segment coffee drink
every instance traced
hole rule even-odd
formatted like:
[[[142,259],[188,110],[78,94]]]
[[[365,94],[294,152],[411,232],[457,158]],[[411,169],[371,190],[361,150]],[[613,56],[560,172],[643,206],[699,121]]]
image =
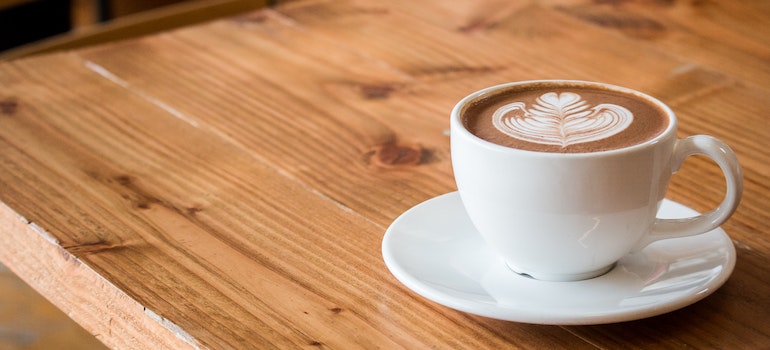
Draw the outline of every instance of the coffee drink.
[[[584,153],[604,151],[628,147],[650,140],[661,134],[670,125],[668,113],[648,98],[631,92],[623,92],[596,86],[587,86],[576,83],[572,85],[543,83],[508,87],[470,103],[461,113],[464,127],[478,137],[496,144],[529,151],[564,153]]]
[[[612,269],[615,263],[630,252],[638,252],[654,241],[709,232],[725,221],[737,207],[743,189],[740,167],[734,154],[726,144],[706,134],[677,139],[676,115],[669,107],[654,98],[630,89],[601,83],[565,80],[540,80],[508,83],[479,90],[460,100],[450,112],[450,146],[453,172],[462,204],[476,231],[512,271],[542,280],[570,281],[596,277]],[[727,186],[722,203],[713,210],[693,218],[658,218],[656,214],[666,194],[670,178],[688,156],[695,154],[705,155],[717,163],[725,176]]]

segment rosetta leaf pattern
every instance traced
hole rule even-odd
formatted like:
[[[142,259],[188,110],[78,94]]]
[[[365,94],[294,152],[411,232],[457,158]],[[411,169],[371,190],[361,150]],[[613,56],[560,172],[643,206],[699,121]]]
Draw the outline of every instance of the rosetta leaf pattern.
[[[633,120],[633,115],[627,108],[614,104],[599,104],[593,107],[578,94],[571,92],[549,92],[540,96],[528,109],[524,102],[513,102],[502,106],[493,113],[493,124],[501,132],[509,136],[528,142],[565,147],[574,144],[596,141],[610,137],[626,129]]]

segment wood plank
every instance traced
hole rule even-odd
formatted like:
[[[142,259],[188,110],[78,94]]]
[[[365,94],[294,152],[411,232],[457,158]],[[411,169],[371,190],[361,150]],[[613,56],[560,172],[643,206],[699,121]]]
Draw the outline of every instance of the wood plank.
[[[198,347],[241,348],[256,344],[281,348],[314,345],[337,347],[420,347],[430,345],[452,347],[499,347],[517,339],[531,345],[546,342],[591,347],[560,328],[520,325],[502,334],[482,320],[469,320],[466,314],[439,307],[406,290],[387,271],[378,252],[383,228],[271,167],[217,133],[199,127],[160,100],[105,77],[75,55],[57,55],[0,66],[0,95],[15,101],[15,108],[0,119],[0,147],[5,171],[0,174],[0,198],[8,206],[5,215],[24,217],[26,221],[2,231],[13,232],[14,242],[3,242],[3,259],[51,259],[51,281],[27,281],[52,299],[95,335],[125,331],[124,338],[102,337],[108,345],[129,348],[146,344],[178,348],[167,337],[151,338],[145,335],[168,331]],[[128,307],[141,308],[139,325],[116,324],[94,319],[90,309],[70,306],[66,300],[93,299],[87,306],[96,308],[99,292],[77,282],[75,291],[60,296],[55,286],[70,277],[67,260],[85,268],[86,281],[103,278],[108,293],[126,292],[129,301],[110,304],[105,313],[123,315]],[[44,257],[33,250],[42,238],[33,227],[41,227],[55,242]],[[246,127],[261,120],[238,115]],[[335,144],[318,143],[313,146],[332,148]],[[358,336],[350,337],[346,330],[356,329]],[[36,266],[30,261],[12,266]],[[97,103],[108,95],[110,104]],[[79,89],[68,89],[75,82]]]
[[[600,2],[551,0],[551,6],[568,15],[632,39],[636,42],[647,44],[674,55],[680,55],[695,65],[718,71],[753,85],[753,88],[767,89],[766,81],[770,78],[770,67],[767,63],[767,58],[770,53],[770,28],[766,25],[770,19],[770,7],[766,1],[746,1],[739,4],[728,1],[657,2],[647,1],[616,1]]]
[[[625,58],[639,57],[642,49],[620,38],[536,6],[521,8],[504,19],[509,23],[534,28],[544,21],[558,20],[564,23],[558,33],[521,36],[514,48],[499,48],[496,41],[424,23],[414,15],[376,8],[351,11],[344,4],[320,2],[300,2],[280,9],[281,13],[263,11],[228,22],[220,22],[159,40],[126,44],[128,54],[107,49],[84,53],[86,58],[129,84],[162,100],[264,157],[304,183],[385,226],[407,206],[454,188],[448,161],[447,116],[454,103],[473,90],[502,82],[543,76],[528,67],[545,66],[563,73],[548,73],[549,76],[570,76],[572,72],[582,72],[576,77],[598,79],[629,75],[636,67],[620,64]],[[662,53],[646,55],[644,65],[660,74],[628,84],[670,99],[681,98],[683,90],[695,95],[727,83],[727,79],[717,73],[694,68],[678,74],[668,74],[686,64]],[[592,29],[596,37],[607,36],[607,41],[596,50],[613,50],[604,56],[617,60],[606,64],[616,70],[596,69],[595,58],[585,56],[577,60],[572,57],[549,65],[542,51],[530,47],[540,40],[547,39],[549,45],[580,51],[579,47],[590,44],[582,37],[568,34]],[[350,119],[363,120],[375,136],[343,134],[323,137],[340,142],[336,154],[298,154],[289,143],[308,143],[306,130],[327,133],[329,123],[341,124]],[[257,130],[246,130],[227,114],[242,113],[244,108],[281,120],[287,115],[301,116],[302,130],[273,125]],[[194,95],[197,87],[217,79],[227,82],[219,90],[203,97]],[[202,53],[191,59],[168,53],[160,47],[173,47],[177,50],[195,49]],[[252,94],[269,94],[270,105],[262,106],[244,104]],[[353,184],[378,199],[376,204],[357,194],[351,198],[346,184]],[[190,72],[159,81],[152,79],[170,68]],[[397,23],[396,28],[411,28],[398,33],[374,18],[385,15]],[[231,38],[228,34],[234,27],[254,32],[255,36]],[[399,47],[367,45],[371,37],[390,37],[380,43]],[[460,50],[466,44],[474,51],[446,55],[447,47]],[[327,161],[336,172],[310,158],[334,157]],[[280,144],[263,144],[279,133],[285,138]],[[416,174],[407,184],[401,181],[404,170]],[[323,55],[325,46],[337,48],[334,56]],[[297,64],[302,64],[304,75],[291,74]],[[204,65],[213,65],[218,68],[208,77]],[[139,57],[150,54],[152,67]],[[496,51],[501,54],[480,56],[475,53]],[[495,26],[500,36],[508,34],[501,26]],[[331,180],[350,174],[341,182]],[[264,149],[274,150],[266,155],[260,153]],[[399,181],[399,189],[389,185]],[[237,53],[224,56],[220,52]]]
[[[315,258],[313,251],[296,251],[298,243],[281,237],[279,227],[264,227],[265,223],[289,226],[290,232],[313,232],[304,235],[309,239],[320,239],[316,231],[334,234],[336,229],[309,226],[303,229],[295,227],[296,218],[283,212],[284,223],[265,219],[265,215],[288,211],[291,206],[273,202],[243,203],[263,186],[285,193],[286,198],[312,204],[315,215],[329,215],[323,208],[341,211],[331,203],[311,194],[303,196],[302,188],[275,176],[272,170],[255,166],[254,161],[202,136],[190,127],[138,96],[130,96],[129,101],[115,101],[118,110],[98,110],[89,115],[72,115],[28,114],[24,112],[46,104],[42,101],[20,101],[20,117],[27,123],[17,126],[9,124],[20,119],[8,120],[3,129],[10,142],[3,148],[11,150],[27,143],[23,149],[38,149],[40,154],[18,154],[16,168],[38,166],[7,175],[23,176],[26,170],[43,177],[48,167],[63,167],[46,177],[61,181],[46,188],[42,179],[32,178],[28,189],[17,181],[12,188],[27,193],[21,199],[28,204],[13,203],[15,207],[30,208],[24,215],[43,227],[50,227],[62,246],[79,254],[86,263],[98,266],[101,274],[105,275],[163,317],[177,319],[183,328],[210,332],[202,325],[226,322],[218,328],[226,339],[208,339],[212,334],[196,334],[206,343],[212,345],[241,340],[242,345],[268,340],[248,338],[265,336],[273,328],[277,343],[300,345],[314,342],[312,332],[290,328],[283,314],[264,315],[283,303],[271,299],[278,292],[286,297],[287,306],[312,295],[299,286],[301,277],[310,272],[316,277],[335,272],[327,283],[345,284],[332,278],[350,278],[346,272],[321,263],[326,259],[333,263],[339,260]],[[76,104],[95,103],[95,89],[124,89],[86,69],[76,59],[70,68],[79,74],[59,75],[61,87],[82,77],[91,89],[82,89],[67,97]],[[81,197],[85,208],[58,208],[65,218],[82,218],[79,224],[45,221],[51,216],[34,206],[43,198],[68,198],[62,191]],[[334,313],[317,297],[315,301],[283,309],[300,318],[302,308],[314,316],[304,316],[308,324],[325,327],[330,323],[317,319]],[[168,131],[168,135],[140,143],[141,148],[124,147],[158,129]],[[295,271],[296,276],[285,271],[295,259],[302,259],[307,271]],[[370,262],[361,265],[368,266],[380,261],[375,249],[366,249]],[[106,215],[112,212],[127,212],[127,218],[93,217],[94,213]],[[358,234],[372,230],[361,227],[361,219],[348,227]],[[119,278],[111,267],[118,263],[126,276]],[[66,188],[79,181],[89,183],[89,188]],[[168,302],[188,298],[190,303],[181,307]],[[218,206],[231,207],[225,215],[217,216]],[[319,261],[318,271],[306,263],[308,259]],[[72,182],[61,179],[74,174],[83,177]],[[82,135],[95,129],[108,135]],[[304,242],[304,246],[311,249],[322,242]],[[242,290],[253,291],[265,300],[258,299]],[[346,249],[346,255],[353,259],[355,249]],[[340,217],[339,225],[350,224],[349,219]],[[80,140],[90,144],[80,145],[65,140]],[[283,251],[274,245],[285,244],[290,251]],[[354,316],[345,312],[337,322]],[[54,139],[67,146],[58,150]],[[217,218],[207,224],[209,214]],[[177,159],[168,162],[170,153]],[[363,341],[377,341],[373,336]],[[341,244],[337,249],[351,248]]]
[[[0,259],[11,260],[21,275],[38,276],[49,270],[50,278],[29,281],[93,332],[121,347],[139,346],[138,339],[173,348],[187,344],[218,348],[327,346],[332,347],[479,348],[526,347],[612,348],[683,347],[757,347],[770,339],[770,325],[755,321],[770,317],[770,285],[763,276],[770,254],[770,200],[768,196],[768,89],[763,86],[767,40],[761,34],[739,38],[747,28],[758,26],[768,13],[758,1],[736,10],[730,5],[706,3],[693,18],[689,4],[661,5],[667,3],[531,1],[388,2],[311,0],[288,3],[276,8],[156,36],[65,54],[0,64],[0,196],[2,216],[20,221],[0,229],[15,238],[0,244]],[[448,114],[455,102],[472,91],[497,83],[534,78],[573,78],[604,81],[644,90],[671,105],[680,116],[681,136],[708,132],[733,146],[745,167],[746,189],[742,205],[724,227],[736,243],[739,259],[734,275],[722,289],[697,304],[663,316],[621,324],[584,327],[548,327],[497,321],[454,311],[421,298],[398,283],[385,268],[380,253],[381,234],[397,215],[420,201],[454,189],[447,134]],[[702,157],[692,157],[674,178],[669,197],[703,212],[720,201],[724,184],[718,168]],[[104,293],[126,296],[103,311],[125,316],[126,322],[109,324],[87,309]],[[83,274],[69,291],[55,290],[73,273]],[[33,247],[46,238],[56,242],[37,252]],[[743,15],[748,16],[747,27],[736,24]],[[35,259],[51,260],[40,268]],[[83,267],[73,272],[71,260]],[[121,330],[125,336],[106,336]]]
[[[264,19],[261,25],[252,24],[217,22],[203,31],[185,31],[157,42],[135,42],[127,45],[129,54],[113,55],[110,50],[84,52],[84,57],[139,90],[151,95],[191,118],[203,127],[212,129],[312,188],[384,226],[390,223],[404,208],[441,193],[453,190],[446,131],[447,112],[458,97],[442,97],[441,108],[436,108],[431,97],[425,101],[421,92],[435,95],[431,90],[411,91],[406,86],[409,78],[353,52],[340,50],[336,57],[324,58],[320,54],[329,41],[274,19]],[[226,34],[232,27],[245,25],[250,30],[271,35],[229,39]],[[161,49],[163,47],[204,52],[198,57],[186,58]],[[212,81],[219,81],[217,89],[197,97],[192,91]],[[183,72],[160,81],[153,78],[170,69],[178,69]],[[151,55],[153,64],[145,64],[137,55]],[[248,123],[249,115],[262,118],[261,123]],[[301,66],[304,74],[291,74]],[[232,50],[237,56],[220,54]],[[421,104],[420,108],[414,108],[413,101]],[[125,74],[130,71],[143,73]]]
[[[460,5],[461,11],[442,8],[449,18],[434,15],[434,11],[406,11],[446,30],[451,42],[465,44],[480,62],[489,59],[490,51],[504,57],[515,57],[518,64],[545,71],[551,76],[577,75],[582,78],[614,82],[646,91],[670,104],[680,115],[682,136],[707,132],[723,139],[734,146],[745,165],[748,180],[743,205],[725,227],[736,240],[742,258],[748,260],[739,264],[735,279],[740,281],[751,280],[750,284],[718,292],[714,299],[725,300],[744,287],[759,291],[748,302],[723,305],[717,301],[694,307],[704,309],[710,320],[730,313],[731,318],[716,323],[717,327],[692,331],[699,335],[690,339],[692,345],[730,347],[742,344],[741,339],[768,339],[768,327],[753,327],[755,317],[766,317],[768,312],[751,310],[751,305],[770,305],[762,293],[770,287],[753,273],[754,266],[761,266],[766,262],[769,203],[766,182],[751,180],[767,178],[766,168],[770,161],[763,150],[768,146],[770,128],[763,112],[767,110],[766,93],[756,87],[767,65],[762,58],[766,46],[748,41],[742,41],[743,46],[759,51],[748,53],[720,49],[713,53],[702,35],[710,29],[704,26],[700,32],[692,33],[676,27],[666,34],[676,38],[661,45],[652,30],[658,27],[652,21],[648,29],[644,26],[646,15],[630,12],[625,20],[640,27],[608,28],[559,8],[552,10],[539,5],[525,6],[518,4],[508,6],[490,6],[486,12],[472,10],[471,6]],[[724,187],[721,173],[711,162],[693,158],[674,180],[669,197],[703,211],[713,208],[721,199]],[[635,347],[660,344],[661,335],[670,334],[672,339],[678,339],[671,329],[671,323],[680,323],[688,318],[686,309],[677,314],[638,322],[650,329],[645,336],[635,336]],[[577,326],[570,329],[602,346],[630,345],[624,340],[633,338],[629,332],[616,332],[617,326],[597,326],[590,332]],[[324,6],[317,3],[304,2],[282,12],[313,29],[331,30],[329,26],[304,7]],[[367,27],[366,35],[353,31],[342,33],[352,15],[339,20],[339,29],[328,33],[329,37],[344,37],[344,42],[354,42],[353,46],[362,46],[366,36],[378,37],[386,34],[372,31],[362,18],[354,24]],[[405,64],[380,53],[399,50],[394,47],[369,52],[400,69]],[[460,28],[475,35],[478,40],[471,45],[452,34]],[[670,49],[679,42],[700,39],[701,48],[692,44],[679,51]],[[748,62],[740,69],[725,69],[724,62]],[[413,44],[404,32],[395,42],[400,46]],[[506,42],[506,47],[478,44],[494,36],[493,43]],[[557,48],[570,55],[556,55],[546,47]],[[724,39],[730,34],[726,32],[719,38],[733,45],[737,42]],[[736,329],[736,333],[719,332],[722,329]],[[719,334],[723,336],[704,338],[704,334]],[[334,26],[335,16],[325,16]],[[426,30],[416,30],[416,35],[425,35]],[[413,6],[408,1],[397,6]],[[516,67],[503,71],[503,77]],[[415,55],[409,63],[423,57]],[[506,66],[506,62],[490,64]],[[741,119],[741,124],[729,122]]]

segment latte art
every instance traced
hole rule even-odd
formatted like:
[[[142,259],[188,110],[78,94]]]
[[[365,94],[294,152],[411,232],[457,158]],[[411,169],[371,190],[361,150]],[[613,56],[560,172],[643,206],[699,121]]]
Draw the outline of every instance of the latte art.
[[[529,151],[560,153],[584,153],[605,151],[628,147],[648,141],[661,134],[669,125],[668,112],[648,98],[631,92],[626,92],[578,83],[563,84],[551,82],[543,82],[536,84],[516,85],[481,95],[464,108],[461,115],[463,126],[474,135],[486,141],[503,146]]]
[[[626,129],[633,121],[633,114],[627,109],[619,105],[606,103],[590,106],[579,94],[571,92],[547,92],[539,97],[528,109],[524,102],[513,102],[502,106],[493,113],[492,120],[494,125],[500,132],[523,141],[565,147],[569,145],[601,140],[617,134]]]

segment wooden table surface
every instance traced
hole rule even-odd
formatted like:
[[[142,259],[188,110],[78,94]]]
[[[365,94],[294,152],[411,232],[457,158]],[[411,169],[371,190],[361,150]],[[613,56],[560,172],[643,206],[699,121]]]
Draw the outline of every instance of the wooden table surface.
[[[429,1],[299,0],[237,17],[121,43],[0,63],[0,260],[108,346],[119,348],[410,348],[720,348],[770,348],[770,5],[769,1],[568,1]],[[583,79],[617,84],[644,91],[668,103],[680,117],[680,136],[707,133],[728,142],[737,153],[744,169],[745,191],[739,210],[723,226],[736,245],[738,260],[731,278],[716,293],[693,305],[661,316],[625,323],[590,326],[531,325],[490,319],[457,311],[422,298],[399,283],[388,271],[381,256],[382,233],[399,214],[424,200],[455,190],[447,134],[450,109],[460,98],[480,88],[511,81],[545,78]],[[691,157],[674,179],[667,197],[702,212],[721,202],[725,183],[717,166],[704,157]]]

